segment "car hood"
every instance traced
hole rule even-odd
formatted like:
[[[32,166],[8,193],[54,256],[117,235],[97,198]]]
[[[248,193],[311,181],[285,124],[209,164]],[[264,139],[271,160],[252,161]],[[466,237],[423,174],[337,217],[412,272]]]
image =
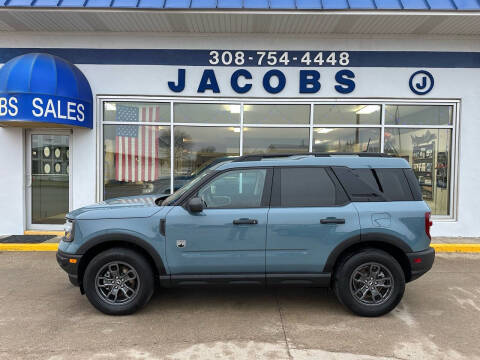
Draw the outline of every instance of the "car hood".
[[[77,219],[81,220],[92,219],[107,219],[130,218],[140,218],[149,217],[161,210],[162,206],[155,205],[155,200],[160,196],[152,195],[144,195],[140,196],[135,196],[116,198],[107,200],[94,204],[79,208],[67,214],[66,217],[70,219]]]

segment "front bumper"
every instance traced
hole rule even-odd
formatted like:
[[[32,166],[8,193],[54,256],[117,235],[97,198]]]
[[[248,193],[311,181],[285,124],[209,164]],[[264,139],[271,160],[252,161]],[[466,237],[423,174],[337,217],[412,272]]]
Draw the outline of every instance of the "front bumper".
[[[430,247],[427,249],[422,251],[410,253],[406,254],[409,262],[411,271],[411,275],[409,281],[412,281],[417,279],[421,276],[427,272],[432,268],[435,257],[435,252],[434,248]]]
[[[60,266],[68,275],[70,279],[74,282],[79,283],[78,278],[78,271],[80,262],[82,255],[76,255],[65,253],[58,249],[56,256],[57,261]]]

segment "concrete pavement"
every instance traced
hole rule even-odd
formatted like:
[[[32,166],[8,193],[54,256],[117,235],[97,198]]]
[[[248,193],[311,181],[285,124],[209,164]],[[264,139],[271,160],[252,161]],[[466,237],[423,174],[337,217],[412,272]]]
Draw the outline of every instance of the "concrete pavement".
[[[65,274],[57,267],[54,253],[42,252],[2,252],[0,259],[0,359],[146,359],[327,359],[343,360],[382,359],[480,359],[480,254],[439,254],[431,272],[407,286],[404,299],[398,308],[388,315],[380,318],[370,319],[353,316],[339,304],[331,291],[320,289],[286,288],[282,289],[160,289],[146,308],[133,316],[115,317],[103,315],[92,307],[78,289],[69,284]]]

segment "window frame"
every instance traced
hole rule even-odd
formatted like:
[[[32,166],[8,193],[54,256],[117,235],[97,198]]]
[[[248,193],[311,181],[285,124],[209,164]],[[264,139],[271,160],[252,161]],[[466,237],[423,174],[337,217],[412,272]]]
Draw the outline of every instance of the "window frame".
[[[313,132],[315,128],[366,128],[371,127],[380,128],[380,150],[384,152],[384,136],[385,128],[412,128],[431,129],[446,128],[452,130],[452,139],[450,159],[451,166],[449,199],[450,203],[447,215],[432,215],[433,220],[450,222],[458,220],[458,199],[459,133],[461,100],[453,98],[438,99],[386,98],[335,98],[320,100],[316,98],[280,98],[274,101],[270,98],[199,97],[147,96],[141,95],[114,95],[102,94],[96,96],[96,113],[97,157],[96,196],[97,201],[103,200],[104,173],[103,168],[103,124],[120,124],[120,122],[104,121],[104,109],[105,103],[112,102],[120,103],[125,102],[152,103],[170,103],[170,121],[158,123],[154,122],[142,125],[153,125],[170,126],[171,136],[171,145],[173,149],[174,125],[212,127],[225,126],[239,128],[240,156],[243,156],[243,127],[309,128],[309,151],[312,151],[313,139]],[[391,125],[385,124],[385,111],[386,105],[443,105],[452,106],[452,125]],[[240,124],[174,123],[174,116],[173,105],[178,102],[185,103],[207,103],[240,105]],[[243,115],[244,105],[267,104],[273,105],[278,104],[286,105],[291,104],[310,104],[310,123],[305,125],[291,124],[249,124],[244,126]],[[314,124],[314,105],[350,105],[352,104],[371,105],[381,105],[381,123],[364,125],[341,124]],[[173,190],[174,176],[174,154],[172,148],[170,154],[171,172],[170,176],[171,188]],[[121,122],[122,125],[133,124],[129,122]]]

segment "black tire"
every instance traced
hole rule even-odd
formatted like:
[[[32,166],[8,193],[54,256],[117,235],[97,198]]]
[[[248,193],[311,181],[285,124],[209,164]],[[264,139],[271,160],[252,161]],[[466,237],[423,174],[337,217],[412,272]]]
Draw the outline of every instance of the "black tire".
[[[334,275],[334,290],[340,302],[354,313],[361,316],[372,317],[380,316],[386,314],[395,308],[401,300],[403,296],[405,288],[405,275],[400,265],[396,259],[389,254],[381,250],[375,249],[366,249],[343,259],[337,268]],[[394,280],[388,280],[389,277]]]
[[[152,269],[147,260],[140,254],[132,250],[124,248],[113,248],[100,253],[95,256],[89,263],[84,274],[83,285],[86,295],[92,305],[105,314],[114,315],[125,315],[133,313],[148,303],[154,291],[154,277]],[[102,287],[96,287],[96,281],[97,275],[101,277]],[[117,287],[116,278],[121,278],[122,283]],[[114,292],[107,297],[106,294],[111,292],[110,289]],[[115,269],[115,263],[117,271],[110,271],[111,268]],[[123,302],[120,302],[121,298],[125,298]],[[129,287],[132,291],[129,290],[123,291]],[[127,299],[127,293],[131,296]],[[114,285],[109,285],[113,281]],[[127,279],[128,276],[133,279]],[[106,281],[108,277],[108,285]]]

